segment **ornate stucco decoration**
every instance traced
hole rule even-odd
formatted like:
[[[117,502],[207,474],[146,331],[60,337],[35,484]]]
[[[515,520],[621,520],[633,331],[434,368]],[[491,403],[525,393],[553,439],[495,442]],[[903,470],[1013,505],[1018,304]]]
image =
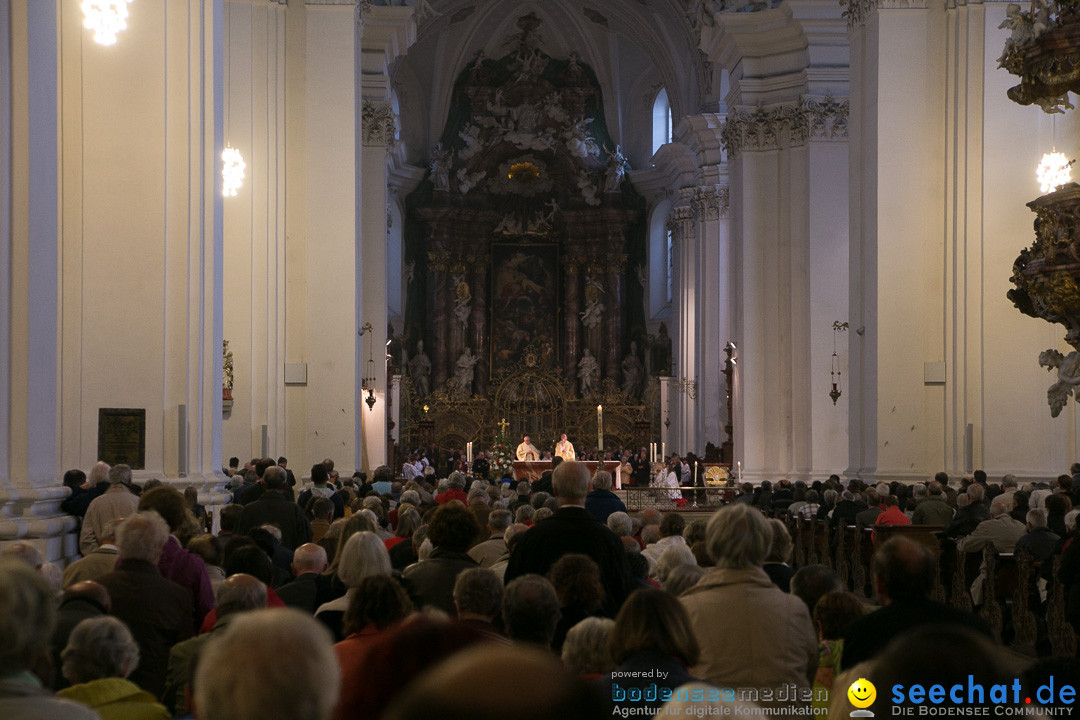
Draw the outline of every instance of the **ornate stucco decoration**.
[[[925,9],[929,6],[927,0],[840,0],[839,4],[845,8],[840,15],[847,20],[849,30],[864,25],[870,16],[879,9]]]
[[[848,140],[848,132],[849,102],[845,99],[836,100],[830,95],[826,95],[822,98],[807,96],[804,100],[804,107],[808,113],[809,135],[812,140]]]
[[[875,11],[877,6],[875,0],[840,0],[840,5],[845,8],[840,15],[847,20],[848,28],[850,30],[864,25],[871,14]]]
[[[698,221],[714,221],[729,214],[729,189],[727,185],[701,186],[695,189],[692,201],[692,207]]]
[[[386,101],[373,101],[364,99],[362,104],[361,117],[363,142],[363,146],[393,146],[396,136],[396,120],[390,103]]]
[[[1073,107],[1068,98],[1068,92],[1080,92],[1080,30],[1075,1],[1034,0],[1029,11],[1022,10],[1018,4],[1009,4],[1006,18],[998,28],[1010,30],[1010,35],[1006,40],[1002,55],[998,59],[1000,67],[1021,78],[1021,82],[1007,91],[1008,98],[1022,105],[1038,104],[1046,113],[1058,113]]]
[[[672,240],[673,246],[684,238],[689,237],[694,233],[695,212],[692,202],[693,189],[684,189],[690,197],[686,198],[670,211],[666,225],[666,229],[672,233]],[[685,194],[681,190],[680,195]]]
[[[1023,314],[1066,326],[1065,340],[1074,349],[1067,356],[1051,348],[1040,354],[1039,365],[1057,371],[1057,381],[1047,392],[1052,417],[1056,417],[1080,384],[1080,299],[1080,185],[1071,183],[1053,192],[1042,196],[1027,204],[1036,214],[1034,225],[1036,238],[1030,247],[1023,249],[1014,263],[1012,281],[1016,287],[1008,291],[1008,297]]]
[[[721,129],[721,140],[730,158],[741,152],[773,150],[806,144],[809,133],[808,113],[803,106],[791,104],[782,104],[769,107],[759,106],[754,110],[737,109],[730,113]]]

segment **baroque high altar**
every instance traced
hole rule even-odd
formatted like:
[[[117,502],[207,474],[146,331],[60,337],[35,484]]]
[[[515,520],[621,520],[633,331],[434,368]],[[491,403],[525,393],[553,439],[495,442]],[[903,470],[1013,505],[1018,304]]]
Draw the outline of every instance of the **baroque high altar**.
[[[507,40],[514,49],[499,60],[479,55],[459,74],[441,141],[434,148],[426,178],[408,198],[405,231],[405,276],[408,284],[404,331],[390,354],[405,376],[402,445],[434,444],[461,447],[468,440],[492,440],[500,417],[509,419],[511,435],[530,433],[542,443],[565,431],[587,448],[597,445],[596,404],[605,404],[607,445],[643,446],[658,431],[659,399],[657,376],[669,374],[671,346],[665,327],[658,337],[648,337],[644,315],[645,204],[626,178],[628,163],[608,134],[596,75],[576,54],[555,59],[539,50],[539,19],[529,14],[517,21],[520,33]]]

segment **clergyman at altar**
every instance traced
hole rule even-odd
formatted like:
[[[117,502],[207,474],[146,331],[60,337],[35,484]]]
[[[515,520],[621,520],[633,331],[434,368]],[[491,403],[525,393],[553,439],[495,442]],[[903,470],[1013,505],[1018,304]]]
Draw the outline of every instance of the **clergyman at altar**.
[[[539,452],[536,447],[532,444],[528,435],[524,435],[522,443],[517,446],[516,451],[516,459],[519,461],[535,461],[539,459]]]
[[[559,442],[556,444],[554,454],[566,461],[572,461],[576,459],[575,449],[572,443],[567,439],[567,435],[563,433]]]

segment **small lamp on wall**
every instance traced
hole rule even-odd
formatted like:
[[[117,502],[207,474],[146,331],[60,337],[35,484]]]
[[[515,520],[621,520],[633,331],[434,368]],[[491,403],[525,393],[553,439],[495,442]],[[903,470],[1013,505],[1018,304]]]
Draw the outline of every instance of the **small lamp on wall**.
[[[110,46],[117,42],[117,34],[127,28],[126,20],[128,16],[128,10],[127,5],[133,0],[83,0],[81,6],[84,16],[84,27],[94,32],[94,41],[101,45]]]

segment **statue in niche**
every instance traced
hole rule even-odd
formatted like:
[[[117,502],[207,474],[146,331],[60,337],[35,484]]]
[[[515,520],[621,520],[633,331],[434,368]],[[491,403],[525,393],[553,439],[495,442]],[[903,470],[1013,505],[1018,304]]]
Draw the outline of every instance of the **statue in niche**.
[[[616,145],[614,151],[609,151],[608,156],[607,168],[605,178],[605,192],[617,192],[622,184],[628,164],[625,156],[622,152],[620,145]]]
[[[404,362],[404,350],[401,338],[395,336],[393,324],[388,322],[387,333],[387,354],[389,361],[389,370],[391,375],[400,373]]]
[[[441,141],[434,146],[429,166],[432,181],[436,190],[445,191],[449,191],[449,181],[451,165],[451,151],[444,148]]]
[[[459,392],[467,396],[471,396],[474,377],[475,368],[478,358],[467,345],[462,354],[458,359],[456,363],[455,375],[454,376]]]
[[[594,387],[599,380],[600,372],[599,364],[588,348],[584,348],[583,354],[578,363],[577,374],[580,386],[581,397],[589,397],[592,393]]]
[[[645,383],[645,368],[638,354],[637,343],[633,340],[630,344],[630,352],[623,360],[621,366],[623,377],[623,390],[629,396],[636,399],[640,399]]]
[[[580,313],[583,326],[590,330],[594,329],[601,322],[602,314],[605,309],[604,305],[600,300],[603,290],[602,285],[594,278],[590,277],[587,281],[585,293],[586,299],[585,310]]]
[[[665,323],[661,323],[658,334],[653,343],[651,356],[652,374],[656,376],[666,376],[670,374],[671,370],[672,348],[672,342]]]
[[[409,361],[409,369],[412,381],[420,397],[426,397],[430,392],[430,385],[431,361],[424,352],[424,344],[422,340],[418,340],[416,348],[416,355]]]
[[[453,311],[453,316],[462,327],[463,332],[467,330],[468,321],[471,311],[472,297],[469,285],[462,276],[457,276],[453,278],[456,287],[455,292],[456,296],[455,305]]]

